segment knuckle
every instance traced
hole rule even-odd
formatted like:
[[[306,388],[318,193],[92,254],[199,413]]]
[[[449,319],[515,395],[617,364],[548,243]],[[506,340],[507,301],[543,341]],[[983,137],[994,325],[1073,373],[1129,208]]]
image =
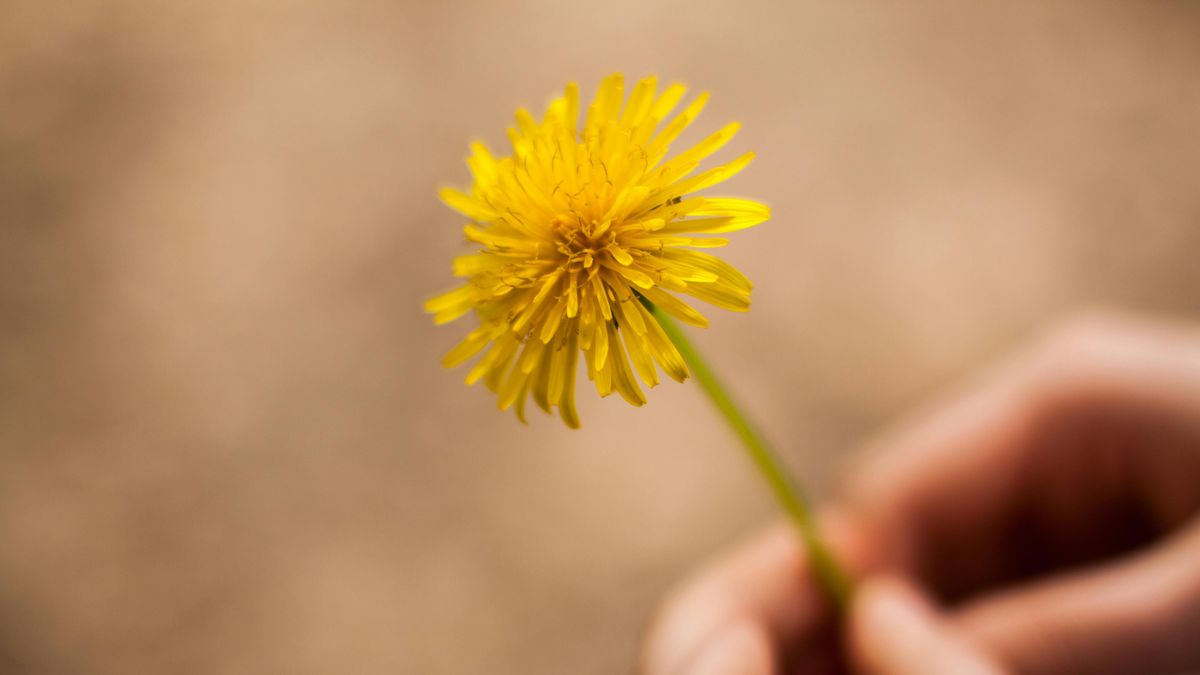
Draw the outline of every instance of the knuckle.
[[[1052,403],[1087,388],[1121,347],[1140,335],[1136,322],[1128,317],[1112,311],[1092,309],[1075,314],[1061,322],[1047,334],[1035,348],[1030,361],[1030,386],[1036,400],[1046,403]]]
[[[1061,360],[1068,360],[1105,350],[1116,337],[1127,334],[1131,328],[1131,319],[1111,310],[1089,309],[1077,313],[1063,320],[1050,331],[1042,346],[1045,351]]]

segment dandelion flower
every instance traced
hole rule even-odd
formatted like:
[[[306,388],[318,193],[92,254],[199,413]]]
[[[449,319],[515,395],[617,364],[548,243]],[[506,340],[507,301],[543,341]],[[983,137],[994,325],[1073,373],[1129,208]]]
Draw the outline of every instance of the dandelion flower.
[[[497,159],[481,142],[472,144],[468,164],[475,180],[470,192],[443,188],[440,199],[467,218],[465,238],[482,248],[453,260],[453,272],[466,283],[425,303],[439,325],[473,312],[480,324],[443,358],[444,366],[455,367],[484,352],[465,377],[469,385],[481,380],[497,395],[500,409],[514,408],[522,422],[528,397],[547,413],[556,408],[568,427],[580,426],[573,395],[579,354],[601,397],[616,392],[636,407],[647,402],[638,379],[651,388],[659,383],[658,369],[681,383],[688,375],[688,365],[648,305],[695,326],[707,326],[705,317],[676,294],[687,295],[727,310],[747,311],[752,284],[731,265],[702,250],[724,246],[728,240],[713,236],[754,226],[770,218],[767,206],[750,200],[695,195],[739,173],[754,157],[750,152],[724,165],[695,173],[701,162],[728,142],[740,126],[731,122],[693,147],[667,159],[670,144],[695,120],[709,97],[704,92],[673,116],[686,90],[677,83],[658,93],[654,77],[639,81],[625,102],[621,74],[604,79],[579,128],[579,90],[573,82],[550,104],[540,123],[524,108],[516,112],[516,127],[508,129],[513,155]]]

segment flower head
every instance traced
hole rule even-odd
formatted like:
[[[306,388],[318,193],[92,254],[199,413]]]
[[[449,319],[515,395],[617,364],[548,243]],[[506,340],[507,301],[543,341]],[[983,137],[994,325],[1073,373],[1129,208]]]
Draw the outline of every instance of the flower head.
[[[658,368],[679,382],[688,376],[687,364],[645,304],[651,303],[688,324],[705,327],[707,320],[674,293],[682,293],[729,310],[747,311],[752,284],[732,266],[700,249],[725,246],[727,239],[710,236],[751,227],[769,219],[769,208],[750,200],[694,196],[700,191],[734,176],[753,159],[750,152],[727,164],[694,175],[699,163],[733,138],[740,125],[731,123],[691,148],[666,160],[669,145],[698,115],[709,97],[703,93],[671,118],[686,90],[677,83],[658,93],[654,77],[640,80],[623,106],[623,77],[616,73],[603,81],[578,130],[579,92],[574,82],[551,102],[540,124],[526,109],[517,110],[515,127],[508,130],[514,154],[497,159],[480,143],[473,143],[467,161],[475,181],[470,193],[445,188],[440,199],[471,221],[463,228],[467,240],[483,248],[453,260],[454,273],[466,283],[425,303],[439,325],[474,311],[480,325],[442,359],[447,368],[460,365],[487,348],[465,378],[469,385],[481,380],[497,395],[500,409],[514,408],[523,422],[527,397],[547,412],[556,407],[568,426],[580,426],[573,398],[579,354],[601,397],[616,391],[633,406],[646,402],[634,372],[650,388],[658,384]]]

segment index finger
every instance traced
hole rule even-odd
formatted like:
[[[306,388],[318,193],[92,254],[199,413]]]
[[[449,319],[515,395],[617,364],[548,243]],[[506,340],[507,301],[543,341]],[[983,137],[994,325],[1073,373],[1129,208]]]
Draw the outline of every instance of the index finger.
[[[1200,333],[1194,328],[1110,318],[1074,322],[1044,345],[991,373],[980,386],[923,416],[884,442],[850,484],[844,506],[871,524],[894,554],[892,565],[918,577],[947,599],[1045,570],[1104,557],[1141,544],[1186,521],[1200,506],[1193,478],[1200,470]]]
[[[710,657],[704,652],[732,644],[727,635],[750,632],[759,635],[771,650],[762,675],[772,675],[779,666],[773,660],[817,638],[831,623],[832,613],[822,590],[818,587],[799,538],[789,523],[779,523],[758,534],[746,543],[704,567],[673,592],[651,623],[641,654],[641,669],[647,675],[675,675]],[[865,566],[870,553],[867,539],[859,535],[851,523],[829,514],[822,519],[822,530],[840,561],[852,568]]]

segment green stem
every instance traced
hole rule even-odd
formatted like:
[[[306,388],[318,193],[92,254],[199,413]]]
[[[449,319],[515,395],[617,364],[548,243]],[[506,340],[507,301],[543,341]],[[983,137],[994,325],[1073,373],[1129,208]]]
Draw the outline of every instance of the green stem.
[[[657,306],[643,300],[681,354],[699,383],[737,435],[784,510],[798,531],[806,547],[817,579],[836,606],[844,609],[850,590],[849,578],[836,559],[821,533],[801,489],[778,456],[737,405],[678,324]]]

